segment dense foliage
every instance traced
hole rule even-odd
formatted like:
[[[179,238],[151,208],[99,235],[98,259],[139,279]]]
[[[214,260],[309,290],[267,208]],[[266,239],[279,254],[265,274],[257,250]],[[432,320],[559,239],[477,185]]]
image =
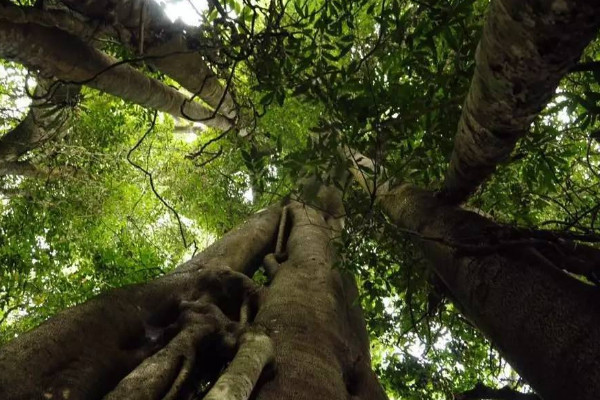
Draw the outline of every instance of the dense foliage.
[[[391,177],[434,189],[442,181],[461,109],[474,68],[474,57],[488,1],[450,0],[300,0],[280,1],[228,0],[209,7],[194,1],[202,24],[195,33],[198,45],[235,95],[241,109],[237,127],[223,133],[141,108],[86,88],[70,111],[72,122],[67,132],[21,158],[50,170],[67,170],[64,175],[42,177],[0,176],[0,344],[62,310],[111,287],[143,281],[162,274],[240,222],[252,212],[300,191],[299,176],[330,170],[332,163],[345,167],[337,152],[341,142],[370,156],[378,166],[380,182]],[[462,317],[409,239],[411,232],[400,232],[389,224],[368,196],[352,185],[344,188],[348,225],[340,241],[341,267],[351,270],[358,277],[378,374],[392,399],[447,399],[480,383],[523,389],[523,383],[470,323]],[[600,168],[598,121],[600,114],[600,68],[593,63],[566,76],[556,97],[532,128],[532,133],[520,142],[510,161],[470,201],[469,206],[492,216],[495,220],[523,227],[541,226],[593,236],[598,228]],[[0,127],[5,132],[14,127],[27,109],[25,82],[35,79],[17,64],[0,64]],[[118,57],[128,57],[128,49],[111,41],[96,44]],[[590,45],[582,62],[597,59],[598,44]],[[160,76],[142,65],[135,65],[154,77]],[[173,0],[170,6],[189,3]]]

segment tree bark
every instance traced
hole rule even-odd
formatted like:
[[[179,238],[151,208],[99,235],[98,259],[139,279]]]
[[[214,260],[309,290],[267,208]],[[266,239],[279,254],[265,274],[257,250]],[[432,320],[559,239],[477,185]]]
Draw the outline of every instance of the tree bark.
[[[194,363],[196,354],[195,343],[201,341],[209,365],[202,368],[219,368],[227,357],[238,329],[235,323],[242,305],[249,295],[256,296],[249,282],[239,271],[250,271],[251,261],[261,258],[272,243],[277,230],[280,208],[274,207],[257,215],[198,255],[184,268],[175,270],[170,274],[149,283],[117,289],[99,296],[83,304],[64,311],[30,332],[20,336],[0,349],[0,398],[10,400],[42,398],[47,394],[56,399],[85,400],[102,398],[113,390],[113,398],[123,391],[134,387],[146,395],[145,399],[162,399],[156,393],[165,393],[187,367],[187,363],[180,365],[181,358]],[[220,350],[215,353],[210,346]],[[134,398],[131,391],[127,398]]]
[[[150,283],[117,289],[63,312],[29,333],[20,336],[0,350],[0,398],[10,400],[41,398],[66,399],[196,399],[203,386],[216,381],[205,398],[222,400],[319,399],[383,400],[387,398],[371,369],[368,339],[354,281],[333,266],[335,252],[332,241],[340,223],[328,213],[294,202],[287,207],[286,217],[281,221],[281,207],[272,207],[262,212],[171,273]],[[289,257],[279,265],[269,286],[259,289],[245,274],[252,275],[262,259],[273,255],[283,245]],[[223,374],[218,378],[219,370],[233,358]],[[337,204],[324,195],[327,204]]]
[[[236,114],[235,104],[231,95],[223,86],[207,64],[201,52],[188,46],[188,38],[180,25],[176,25],[171,22],[157,2],[144,0],[121,0],[114,2],[106,0],[96,1],[64,0],[64,4],[86,16],[96,19],[110,20],[129,32],[130,42],[125,44],[134,49],[143,50],[142,54],[152,56],[147,61],[172,78],[215,109],[219,107],[218,112],[229,118],[234,118]],[[140,38],[140,32],[144,31],[143,38]]]
[[[256,317],[256,322],[267,329],[275,343],[277,372],[274,377],[263,385],[256,396],[257,400],[291,399],[296,400],[331,399],[375,400],[387,398],[371,369],[368,338],[362,313],[357,302],[357,291],[353,278],[334,268],[335,256],[334,236],[338,233],[335,220],[330,214],[321,212],[300,203],[293,203],[288,208],[288,219],[292,225],[291,232],[287,242],[288,259],[280,264],[269,288],[268,294]]]
[[[600,294],[596,287],[584,283],[563,272],[535,249],[530,247],[496,248],[486,252],[485,247],[489,235],[501,228],[480,215],[446,204],[430,192],[403,184],[384,195],[379,199],[385,211],[400,228],[417,237],[438,276],[443,280],[461,310],[492,342],[512,365],[545,400],[573,399],[584,400],[597,399],[600,388]],[[484,252],[476,251],[481,246]]]
[[[464,201],[494,171],[497,164],[507,159],[519,138],[525,135],[534,119],[553,96],[561,78],[575,65],[586,45],[596,36],[600,22],[600,2],[596,0],[549,1],[529,0],[493,0],[490,5],[486,22],[476,56],[476,68],[464,106],[455,140],[455,144],[442,193],[446,200],[456,204]]]
[[[200,121],[207,125],[225,130],[231,127],[231,122],[223,116],[214,115],[213,111],[194,101],[190,101],[180,92],[154,79],[148,77],[126,64],[117,65],[118,61],[86,44],[81,40],[62,31],[33,24],[15,24],[5,21],[0,26],[0,57],[17,61],[29,68],[40,70],[42,75],[55,77],[60,80],[70,83],[80,83],[143,106],[165,112],[175,116]]]

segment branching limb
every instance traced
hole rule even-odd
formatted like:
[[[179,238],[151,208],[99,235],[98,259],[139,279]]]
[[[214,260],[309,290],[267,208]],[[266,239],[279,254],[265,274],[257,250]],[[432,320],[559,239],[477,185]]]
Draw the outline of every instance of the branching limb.
[[[357,183],[375,200],[379,196],[385,195],[390,189],[390,180],[384,180],[381,184],[376,184],[377,180],[371,177],[383,172],[377,168],[373,160],[354,150],[349,147],[345,146],[343,150],[345,156],[351,163],[350,171]]]
[[[586,0],[574,0],[567,2],[543,2],[527,0],[491,0],[486,23],[476,56],[476,68],[462,112],[455,139],[454,148],[441,195],[446,201],[455,204],[464,202],[495,169],[498,164],[508,159],[519,138],[526,135],[532,122],[554,95],[561,78],[575,66],[583,50],[597,35],[599,24],[597,19],[588,17],[600,13],[599,3]]]
[[[0,137],[0,162],[12,162],[17,161],[19,157],[53,139],[64,135],[69,131],[71,119],[71,109],[77,102],[81,88],[76,85],[61,84],[41,77],[37,77],[38,84],[31,95],[33,100],[27,115],[16,127]]]
[[[58,29],[47,28],[34,24],[16,24],[4,21],[0,26],[0,57],[17,61],[31,69],[38,69],[45,75],[54,76],[62,82],[86,85],[145,107],[165,112],[177,117],[187,116],[195,120],[201,120],[207,125],[222,129],[228,129],[231,125],[231,120],[216,114],[212,110],[197,102],[189,100],[184,94],[169,86],[148,76],[128,65],[131,60],[119,61],[96,49],[78,38]]]

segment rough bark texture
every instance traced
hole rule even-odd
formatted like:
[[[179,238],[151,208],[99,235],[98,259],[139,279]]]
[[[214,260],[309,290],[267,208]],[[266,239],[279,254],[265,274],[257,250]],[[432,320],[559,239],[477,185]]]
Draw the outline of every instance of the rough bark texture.
[[[586,45],[594,38],[600,25],[600,0],[495,0],[491,2],[483,34],[476,56],[476,69],[459,124],[454,149],[442,193],[447,200],[454,203],[462,202],[493,172],[497,164],[508,157],[519,138],[526,134],[532,122],[554,94],[560,80],[577,61]]]
[[[203,400],[247,400],[250,396],[264,368],[273,361],[274,355],[274,349],[272,341],[269,336],[261,332],[250,331],[245,333],[242,337],[240,347],[234,359]]]
[[[93,19],[100,19],[118,24],[121,31],[128,30],[129,42],[125,43],[144,54],[154,56],[146,61],[155,66],[161,71],[169,76],[214,108],[221,105],[218,111],[226,117],[231,118],[235,117],[236,111],[233,99],[229,93],[225,93],[225,89],[216,76],[210,69],[201,53],[188,45],[188,39],[181,25],[176,25],[171,22],[157,2],[150,0],[121,0],[116,3],[108,0],[94,1],[64,0],[64,4]],[[143,38],[139,38],[142,31],[144,32]],[[139,44],[142,39],[144,44]]]
[[[545,400],[577,399],[582,400],[597,399],[600,391],[600,294],[597,288],[586,284],[564,273],[536,249],[529,247],[498,248],[485,252],[475,250],[482,243],[484,251],[488,235],[498,229],[497,225],[477,214],[444,204],[430,192],[405,185],[395,189],[381,198],[382,206],[397,225],[420,238],[426,255],[432,262],[433,269],[445,283],[459,307],[494,344],[511,364]]]
[[[371,369],[368,338],[353,279],[333,267],[334,255],[333,239],[341,223],[328,213],[294,202],[288,206],[282,229],[289,236],[285,246],[289,257],[279,265],[269,286],[260,290],[244,273],[252,275],[258,266],[258,261],[275,252],[282,207],[275,206],[261,212],[187,263],[165,276],[149,283],[114,290],[61,313],[31,332],[20,336],[0,350],[0,399],[19,400],[43,398],[76,400],[111,399],[200,399],[209,382],[216,382],[204,398],[224,400],[268,400],[272,399],[309,400],[385,400],[386,396]],[[339,206],[330,190],[322,190],[321,205]],[[220,370],[233,356],[233,360],[217,381]]]
[[[252,282],[238,271],[251,270],[248,260],[261,260],[269,244],[275,243],[279,208],[275,207],[250,220],[196,257],[203,263],[192,264],[197,268],[184,268],[149,283],[117,289],[97,297],[79,306],[66,310],[30,332],[19,337],[0,349],[0,398],[8,400],[26,400],[44,398],[80,400],[99,399],[113,391],[107,398],[129,398],[162,399],[167,392],[180,399],[188,398],[184,394],[195,390],[199,380],[189,387],[189,378],[202,372],[211,376],[233,352],[240,328],[241,307],[255,306],[257,293]]]
[[[317,198],[320,211],[300,203],[293,203],[287,207],[287,220],[292,226],[286,247],[288,259],[280,264],[268,290],[268,294],[256,317],[256,324],[265,328],[274,342],[277,371],[272,380],[265,382],[256,395],[256,400],[274,400],[278,399],[301,400],[369,399],[374,400],[387,398],[371,369],[368,338],[353,279],[335,268],[335,240],[341,222],[332,216],[343,215],[338,189],[322,188]]]
[[[52,76],[67,82],[81,83],[129,101],[179,117],[202,121],[204,124],[222,129],[228,129],[232,124],[228,119],[219,115],[213,116],[213,111],[194,101],[190,101],[180,92],[154,79],[148,77],[126,64],[114,66],[118,61],[86,44],[78,38],[57,29],[47,28],[33,24],[15,24],[4,21],[0,26],[0,56],[6,59],[18,61],[31,69],[38,69],[46,76]]]
[[[62,84],[49,80],[39,78],[30,110],[18,126],[0,137],[0,163],[4,163],[17,161],[20,156],[50,140],[60,135],[65,134],[70,126],[70,107],[74,105],[80,92],[80,87],[76,85]]]
[[[221,239],[199,254],[177,268],[174,273],[197,270],[204,268],[226,267],[249,276],[253,275],[258,265],[266,254],[274,247],[281,211],[281,207],[276,205],[261,211],[253,216],[244,224],[228,233]]]
[[[235,343],[236,327],[222,313],[233,321],[245,294],[252,287],[240,275],[228,270],[208,270],[169,275],[148,284],[117,289],[57,315],[30,333],[23,335],[0,350],[0,398],[10,400],[25,400],[45,398],[79,400],[101,399],[114,388],[116,393],[107,398],[126,398],[119,394],[128,393],[127,398],[159,399],[180,381],[193,371],[189,364],[193,363],[198,351],[204,356],[198,347],[202,343],[209,363],[214,363],[218,355],[227,349],[228,341]],[[203,308],[204,302],[216,304],[215,311]],[[127,376],[121,384],[126,388],[114,386]]]

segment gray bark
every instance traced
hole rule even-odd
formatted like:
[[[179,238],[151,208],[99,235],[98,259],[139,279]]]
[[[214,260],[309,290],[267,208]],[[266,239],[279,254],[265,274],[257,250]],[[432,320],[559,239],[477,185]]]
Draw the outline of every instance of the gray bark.
[[[256,317],[256,323],[266,328],[275,343],[277,374],[262,386],[256,398],[260,400],[290,399],[295,400],[330,399],[355,399],[374,400],[387,398],[371,369],[368,338],[360,307],[357,303],[357,293],[353,278],[333,267],[335,260],[334,237],[338,231],[339,226],[332,214],[320,212],[300,203],[292,203],[288,208],[288,220],[293,225],[287,243],[288,259],[280,264],[269,288],[269,292]]]
[[[42,75],[55,77],[66,82],[82,83],[86,85],[129,101],[179,117],[202,120],[204,124],[225,130],[231,126],[231,121],[220,115],[213,116],[213,111],[196,102],[190,101],[180,92],[154,79],[148,77],[126,64],[114,66],[118,61],[86,44],[78,38],[57,29],[47,28],[33,24],[15,24],[4,21],[0,26],[0,57],[17,61],[29,68],[40,70]]]
[[[512,365],[545,400],[573,399],[584,400],[597,399],[600,387],[600,293],[596,287],[584,283],[567,274],[537,250],[529,246],[517,246],[506,248],[488,247],[487,238],[500,228],[494,223],[479,215],[444,203],[430,192],[405,185],[389,191],[380,201],[385,211],[400,228],[407,231],[420,242],[434,270],[446,285],[460,309],[492,342]]]
[[[497,164],[507,159],[519,138],[525,135],[534,119],[553,96],[561,78],[575,65],[586,45],[596,36],[600,22],[600,2],[596,0],[549,1],[531,0],[495,0],[491,2],[483,34],[476,56],[476,69],[464,106],[455,140],[455,144],[442,193],[448,202],[457,203],[464,201],[495,169]]]

